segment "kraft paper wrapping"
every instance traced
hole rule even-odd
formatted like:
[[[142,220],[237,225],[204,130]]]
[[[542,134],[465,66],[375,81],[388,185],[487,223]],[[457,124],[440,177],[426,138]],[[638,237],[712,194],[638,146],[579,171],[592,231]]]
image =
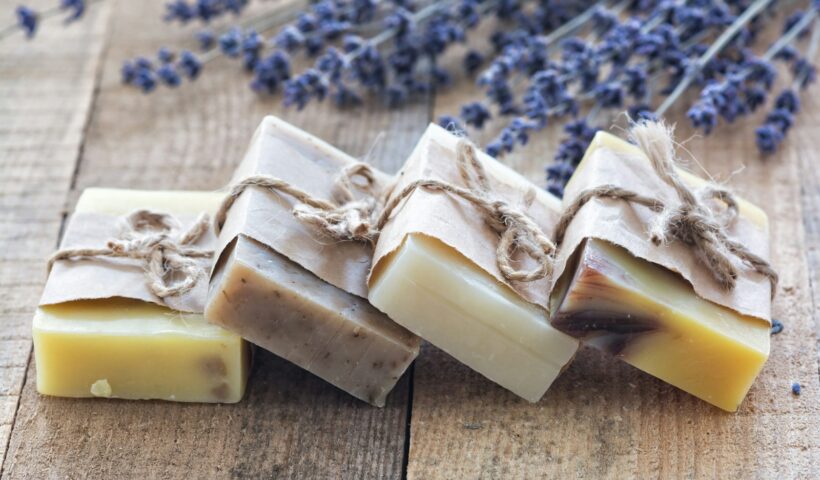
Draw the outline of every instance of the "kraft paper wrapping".
[[[230,209],[219,236],[217,250],[218,258],[229,244],[239,235],[247,236],[282,254],[328,283],[357,296],[367,298],[366,279],[371,266],[372,246],[363,242],[341,241],[325,238],[314,229],[294,217],[291,210],[299,202],[287,195],[251,187],[244,191]],[[267,174],[283,180],[305,191],[316,198],[334,202],[334,182],[343,167],[358,161],[352,157],[309,134],[277,118],[270,116],[264,119],[251,140],[250,146],[231,183],[236,182],[255,174]],[[387,186],[391,177],[376,171],[377,183]]]
[[[705,299],[743,314],[769,322],[771,317],[771,287],[769,279],[733,258],[739,274],[735,288],[731,290],[722,288],[689,247],[676,239],[658,247],[649,240],[648,229],[657,214],[648,208],[619,200],[595,198],[584,206],[570,224],[557,255],[553,283],[557,281],[571,256],[586,238],[595,238],[607,241],[627,249],[632,255],[657,264],[679,274],[691,284],[696,294]],[[679,202],[674,190],[657,176],[645,155],[636,147],[607,133],[599,132],[565,190],[564,205],[568,205],[584,190],[606,184],[613,184],[646,196],[659,199],[667,205],[673,205]],[[739,199],[739,216],[727,229],[728,237],[739,241],[756,254],[769,259],[768,224],[765,214],[756,207]],[[681,177],[695,189],[707,183],[703,180],[680,170]]]
[[[420,234],[435,238],[457,251],[499,282],[506,285],[523,298],[547,311],[549,295],[549,278],[528,282],[507,282],[496,264],[496,250],[500,236],[486,224],[482,212],[468,202],[448,193],[418,188],[400,203],[381,232],[374,254],[374,271],[378,271],[381,263],[386,261],[390,254],[399,248],[408,234]],[[557,199],[513,171],[482,152],[476,152],[487,172],[493,196],[514,206],[530,216],[543,230],[550,237],[559,216],[560,203]],[[456,148],[459,138],[436,125],[430,125],[427,129],[398,176],[393,192],[399,192],[407,185],[419,179],[436,179],[467,188],[458,170]],[[535,266],[533,261],[524,255],[517,255],[518,266],[531,268]],[[529,190],[536,193],[535,199],[527,206],[525,198]]]
[[[43,306],[79,300],[97,300],[118,297],[144,301],[184,312],[203,313],[208,284],[207,276],[212,260],[205,258],[195,260],[202,265],[202,276],[191,291],[181,295],[159,298],[150,291],[142,262],[137,259],[96,257],[56,261],[51,270],[39,305]],[[72,216],[60,245],[60,249],[87,248],[104,248],[109,239],[118,238],[121,232],[121,223],[124,216],[86,212],[77,212]],[[197,241],[189,246],[203,250],[210,250],[216,245],[216,237],[211,229]],[[187,231],[197,219],[195,215],[174,215],[181,225],[181,231]]]

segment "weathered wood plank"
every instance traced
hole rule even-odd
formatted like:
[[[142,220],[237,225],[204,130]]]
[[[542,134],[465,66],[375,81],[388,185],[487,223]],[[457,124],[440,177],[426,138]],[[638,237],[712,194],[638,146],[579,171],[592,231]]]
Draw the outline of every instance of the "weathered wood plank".
[[[7,478],[59,477],[120,478],[401,478],[408,392],[407,379],[402,380],[383,409],[372,408],[273,355],[259,351],[246,399],[238,405],[188,405],[154,402],[72,400],[38,397],[32,381],[26,382],[8,454]],[[101,86],[80,165],[74,195],[84,187],[99,186],[158,189],[215,189],[225,184],[242,155],[253,131],[265,113],[275,113],[357,156],[365,155],[383,130],[386,139],[377,144],[371,158],[376,165],[394,171],[409,152],[428,119],[427,101],[393,112],[379,107],[341,112],[329,106],[312,106],[306,113],[280,109],[278,99],[257,98],[248,88],[238,65],[221,59],[207,65],[208,72],[193,85],[174,91],[163,89],[147,97],[119,85],[119,68],[123,58],[154,51],[163,44],[178,44],[187,34],[160,24],[161,2],[120,2],[112,20],[112,36],[105,62]],[[35,365],[30,366],[28,379],[33,379]]]
[[[78,157],[93,97],[110,8],[95,8],[83,24],[65,28],[52,24],[32,42],[26,42],[21,35],[0,41],[0,190],[0,289],[3,293],[0,304],[0,472],[4,469],[7,447],[13,427],[31,349],[30,334],[30,316],[44,282],[44,258],[55,247],[63,217],[63,208]],[[0,1],[0,11],[12,13],[17,1]],[[53,3],[41,0],[31,3],[37,8]]]
[[[773,314],[787,324],[787,330],[773,338],[771,357],[738,414],[728,414],[631,367],[592,350],[584,350],[540,402],[532,406],[476,374],[435,348],[428,347],[417,361],[414,378],[408,478],[816,478],[820,463],[820,408],[818,382],[817,343],[805,253],[800,196],[801,175],[799,160],[814,170],[820,158],[815,150],[819,103],[813,99],[779,156],[763,160],[755,150],[753,132],[760,118],[722,129],[717,137],[694,139],[685,145],[717,179],[731,178],[731,187],[766,210],[771,221],[773,261],[783,276]],[[554,131],[533,141],[523,152],[503,160],[543,186],[543,168],[551,159],[559,134]],[[464,100],[479,95],[472,87],[459,85],[455,94],[436,97],[435,115],[456,113]],[[798,398],[789,393],[792,381],[801,381],[804,393]],[[810,203],[806,213],[816,223],[818,205]],[[693,132],[681,128],[679,139],[687,139]],[[683,111],[672,112],[669,118],[683,118]],[[489,132],[497,132],[498,123],[488,127]]]

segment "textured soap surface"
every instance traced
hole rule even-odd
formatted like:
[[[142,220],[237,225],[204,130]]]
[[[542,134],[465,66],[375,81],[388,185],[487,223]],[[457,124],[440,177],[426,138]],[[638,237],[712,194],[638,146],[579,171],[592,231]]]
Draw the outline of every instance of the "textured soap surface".
[[[393,254],[382,270],[373,276],[369,299],[375,306],[418,335],[441,348],[468,366],[507,389],[531,402],[539,399],[573,356],[577,348],[577,341],[551,327],[544,311],[523,300],[506,286],[499,283],[464,257],[434,238],[414,234],[408,236],[400,249]]]
[[[108,298],[60,303],[37,308],[33,322],[33,329],[38,391],[42,394],[73,397],[108,397],[130,399],[156,399],[187,402],[237,402],[243,397],[249,366],[249,346],[239,336],[206,321],[201,314],[183,313],[144,301],[121,298]],[[87,189],[79,199],[76,211],[124,215],[138,208],[147,208],[179,215],[214,210],[220,199],[218,194],[202,192],[159,192],[101,189]]]
[[[418,354],[420,339],[393,322],[363,299],[329,284],[265,245],[240,234],[224,253],[212,277],[205,316],[256,344],[307,370],[360,399],[378,406],[383,406],[387,395],[403,373]]]
[[[669,270],[633,256],[623,248],[598,240],[587,240],[578,253],[574,270],[559,282],[554,292],[553,325],[562,330],[712,404],[729,411],[736,410],[768,357],[769,351],[770,328],[766,322],[743,315],[698,297],[687,282]]]

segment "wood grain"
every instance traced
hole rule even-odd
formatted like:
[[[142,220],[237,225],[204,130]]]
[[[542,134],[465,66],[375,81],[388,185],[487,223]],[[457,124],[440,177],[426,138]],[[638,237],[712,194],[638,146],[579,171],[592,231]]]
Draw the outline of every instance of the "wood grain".
[[[246,399],[238,405],[186,405],[155,402],[76,400],[40,397],[34,387],[35,366],[30,361],[30,317],[42,287],[44,259],[55,246],[66,210],[84,187],[213,189],[224,185],[263,114],[275,113],[355,155],[364,156],[384,131],[368,159],[390,172],[397,170],[430,117],[431,105],[423,101],[394,112],[375,106],[342,113],[326,105],[299,112],[282,110],[277,99],[258,98],[247,89],[236,64],[217,59],[197,83],[178,90],[162,89],[148,97],[119,85],[119,69],[122,59],[186,42],[195,28],[158,27],[163,2],[121,2],[91,9],[87,19],[69,28],[51,24],[34,42],[0,42],[0,290],[0,444],[3,478],[423,478],[817,478],[820,474],[820,386],[818,380],[817,306],[820,302],[820,178],[816,149],[820,101],[809,96],[796,128],[776,158],[760,159],[751,140],[758,118],[721,131],[719,136],[686,144],[717,179],[729,179],[737,192],[764,207],[771,219],[774,261],[783,278],[774,313],[787,327],[773,339],[771,358],[738,414],[727,414],[603,354],[585,349],[539,404],[526,404],[428,344],[417,362],[411,383],[403,378],[384,409],[371,408],[271,354],[259,352]],[[506,162],[542,186],[544,165],[549,162],[560,134],[555,128]],[[476,93],[469,82],[457,77],[455,87],[436,96],[434,113],[457,113],[459,104]],[[405,456],[407,415],[411,414],[409,457]],[[793,380],[804,385],[800,398],[789,393]],[[495,122],[478,141],[485,141],[501,127]],[[10,11],[16,3],[0,0],[0,11]],[[261,2],[256,8],[270,8],[272,2]],[[459,50],[448,61],[458,61]],[[54,3],[38,0],[34,6]]]
[[[190,405],[153,402],[70,400],[38,396],[33,382],[35,365],[30,366],[5,465],[5,478],[400,478],[402,474],[408,394],[407,377],[399,383],[383,409],[373,408],[275,356],[259,350],[245,400],[237,405]],[[155,189],[214,189],[224,185],[244,152],[254,130],[264,115],[272,113],[283,117],[358,157],[367,154],[382,133],[385,139],[376,144],[368,158],[378,166],[395,172],[427,123],[429,107],[425,100],[395,112],[380,107],[341,112],[329,105],[314,105],[306,112],[284,111],[276,99],[259,98],[246,87],[249,80],[237,63],[221,59],[207,65],[208,72],[194,84],[177,90],[161,89],[147,97],[118,83],[122,59],[155,51],[163,44],[182,44],[192,32],[168,27],[158,28],[162,2],[119,2],[111,20],[111,38],[72,198],[87,186],[104,186]],[[31,288],[33,294],[21,306],[20,316],[28,316],[36,303],[39,284]],[[34,256],[39,261],[53,245],[53,241]]]
[[[0,303],[0,465],[5,461],[6,451],[16,415],[31,350],[30,317],[39,296],[45,276],[43,260],[56,245],[63,216],[64,202],[71,184],[89,115],[110,9],[106,7],[93,11],[82,25],[42,33],[36,42],[26,42],[21,37],[11,37],[0,43],[0,177],[0,289],[3,293]],[[17,2],[1,1],[0,11],[12,12]],[[45,0],[32,3],[36,9],[46,4]]]
[[[773,261],[781,273],[781,284],[773,314],[787,324],[787,330],[772,339],[772,356],[737,414],[728,414],[604,354],[585,348],[539,403],[531,406],[429,345],[415,363],[408,478],[816,478],[820,471],[820,415],[816,333],[806,264],[800,188],[800,156],[806,165],[816,165],[820,159],[815,149],[817,125],[816,114],[804,116],[777,158],[762,159],[752,142],[760,117],[720,130],[720,136],[689,141],[686,146],[719,181],[731,178],[731,186],[741,195],[765,208],[771,221]],[[557,132],[551,132],[504,161],[540,184],[544,184],[543,169],[555,151]],[[459,105],[478,93],[466,85],[453,94],[436,97],[435,115],[456,113]],[[793,380],[803,384],[803,394],[796,398],[789,390]],[[475,136],[484,142],[501,127],[495,121],[485,134]],[[681,128],[679,139],[688,139],[693,132]],[[670,118],[682,118],[684,111],[670,112]],[[816,221],[817,209],[807,214]]]

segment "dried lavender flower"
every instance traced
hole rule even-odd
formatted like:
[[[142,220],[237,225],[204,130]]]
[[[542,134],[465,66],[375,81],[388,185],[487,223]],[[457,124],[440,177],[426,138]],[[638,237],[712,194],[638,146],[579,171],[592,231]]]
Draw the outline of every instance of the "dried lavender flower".
[[[26,6],[18,6],[15,12],[17,18],[17,22],[19,26],[24,32],[27,38],[32,38],[36,32],[38,24],[38,15],[34,10]]]
[[[163,19],[167,22],[177,22],[184,24],[194,20],[198,20],[207,23],[217,17],[230,13],[237,15],[247,6],[248,0],[198,0],[191,2],[183,0],[175,0],[170,2],[166,3],[166,11]]]

